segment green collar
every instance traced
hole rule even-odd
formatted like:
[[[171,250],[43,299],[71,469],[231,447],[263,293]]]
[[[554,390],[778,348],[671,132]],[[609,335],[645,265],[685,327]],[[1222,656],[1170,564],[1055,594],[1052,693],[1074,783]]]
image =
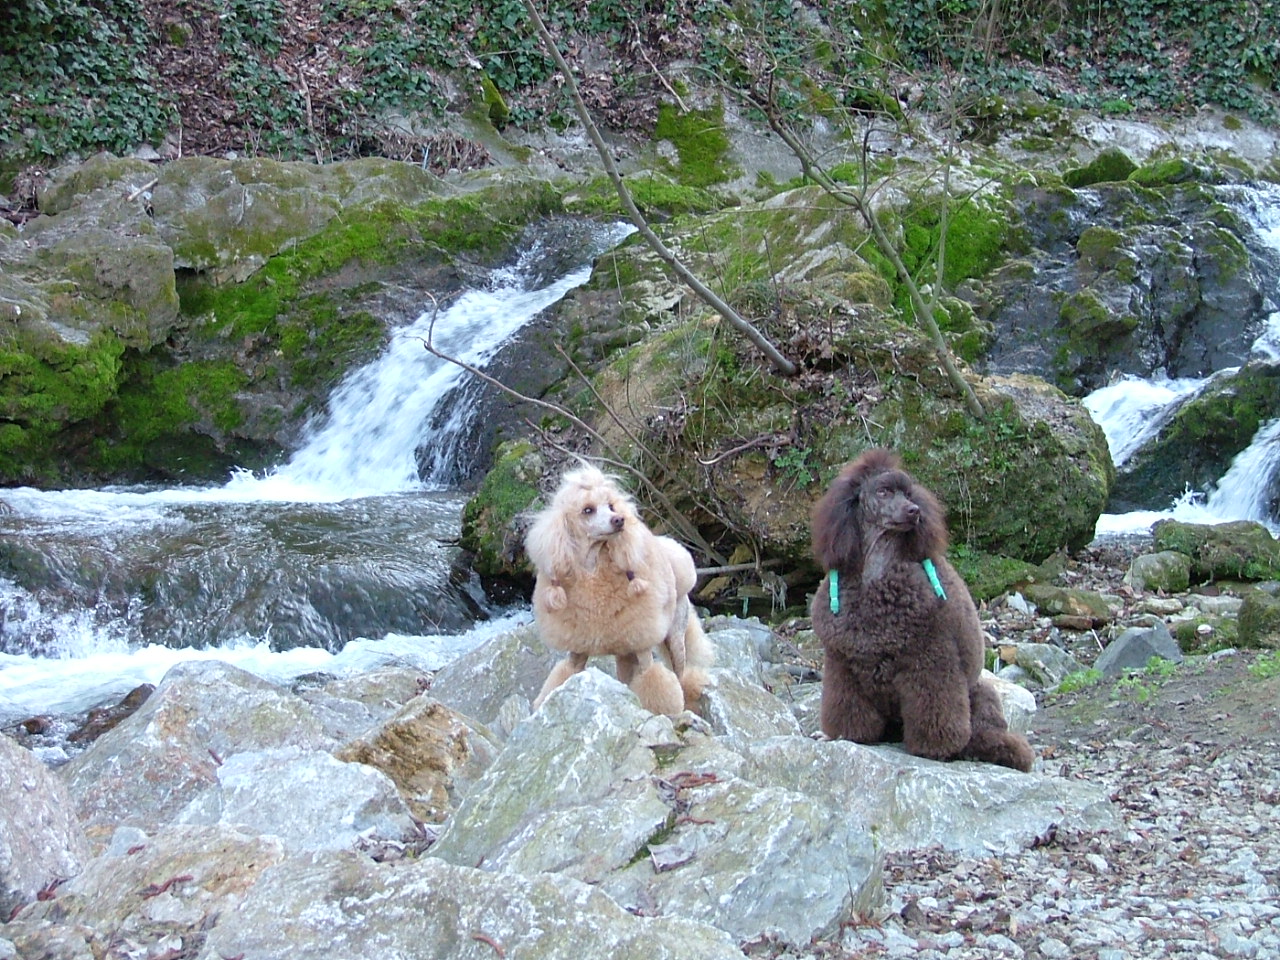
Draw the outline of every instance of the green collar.
[[[838,570],[832,569],[829,573],[828,581],[830,610],[833,615],[838,615],[840,611],[839,584],[839,577]],[[931,559],[927,558],[921,563],[928,577],[936,595],[943,600],[947,599],[945,590],[939,578],[934,564]]]

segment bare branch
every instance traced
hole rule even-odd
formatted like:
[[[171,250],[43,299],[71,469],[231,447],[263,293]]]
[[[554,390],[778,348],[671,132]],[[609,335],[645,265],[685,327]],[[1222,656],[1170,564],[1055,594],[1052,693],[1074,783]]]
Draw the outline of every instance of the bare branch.
[[[547,28],[534,0],[524,0],[525,7],[545,47],[563,76],[581,122],[602,161],[605,170],[630,218],[646,242],[671,270],[707,304],[762,352],[780,375],[791,376],[797,372],[797,366],[781,353],[767,337],[696,277],[669,249],[653,231],[637,207],[614,162],[611,154],[582,97],[572,71]]]

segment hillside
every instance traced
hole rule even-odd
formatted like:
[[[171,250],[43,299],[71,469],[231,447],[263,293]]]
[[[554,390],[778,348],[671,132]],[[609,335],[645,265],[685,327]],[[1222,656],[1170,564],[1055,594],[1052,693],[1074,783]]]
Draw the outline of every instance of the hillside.
[[[499,127],[563,129],[571,114],[519,0],[101,0],[18,0],[0,39],[0,192],[13,194],[18,208],[29,205],[39,174],[63,160],[104,150],[167,159],[182,155],[251,155],[323,161],[365,155],[417,160],[439,171],[485,165],[487,150],[450,121],[465,113]],[[1017,94],[1110,114],[1187,112],[1207,103],[1262,120],[1275,119],[1280,70],[1280,13],[1272,0],[1176,0],[1162,4],[962,1],[937,7],[901,0],[862,4],[815,0],[793,11],[790,3],[681,0],[639,7],[610,0],[562,0],[547,6],[547,19],[580,71],[586,100],[602,124],[646,137],[658,122],[660,101],[677,102],[689,83],[741,93],[784,86],[795,109],[877,112],[899,119],[913,111],[955,107],[961,130],[980,137],[983,117],[1002,110],[1002,97]]]

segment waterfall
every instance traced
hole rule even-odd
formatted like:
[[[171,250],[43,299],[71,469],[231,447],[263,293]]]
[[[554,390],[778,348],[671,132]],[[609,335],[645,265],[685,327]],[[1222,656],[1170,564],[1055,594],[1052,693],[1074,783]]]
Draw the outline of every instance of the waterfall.
[[[1261,424],[1248,447],[1235,456],[1226,473],[1206,490],[1187,490],[1164,510],[1141,510],[1119,515],[1104,515],[1098,520],[1097,535],[1145,531],[1158,519],[1171,518],[1194,523],[1218,523],[1236,520],[1253,520],[1265,524],[1280,537],[1280,517],[1273,513],[1272,501],[1276,494],[1275,477],[1280,476],[1280,419]],[[1122,468],[1138,450],[1155,438],[1180,407],[1197,396],[1218,377],[1235,373],[1240,368],[1227,368],[1201,379],[1181,379],[1125,377],[1093,392],[1082,402],[1105,433],[1115,467]],[[1250,187],[1223,187],[1223,196],[1252,227],[1257,244],[1280,255],[1280,186],[1264,184]],[[1273,310],[1250,348],[1249,363],[1280,364],[1280,310]],[[1272,297],[1280,296],[1280,277],[1272,277]]]
[[[141,682],[156,683],[171,665],[188,658],[218,658],[282,683],[315,670],[340,674],[394,661],[432,671],[528,611],[496,609],[456,560],[463,494],[447,488],[458,439],[476,415],[476,405],[464,399],[472,374],[425,351],[424,340],[462,362],[481,367],[526,324],[591,276],[591,261],[635,230],[629,225],[565,220],[542,225],[516,260],[438,310],[432,304],[412,323],[395,330],[381,356],[345,377],[289,462],[261,477],[243,470],[222,487],[49,491],[21,488],[0,491],[0,538],[13,579],[0,575],[0,725],[42,712],[69,713],[118,698]],[[433,464],[421,477],[419,461]]]
[[[435,348],[470,365],[481,366],[520,328],[591,276],[590,261],[542,287],[532,287],[544,250],[541,241],[535,241],[512,267],[495,271],[486,287],[465,292],[444,310],[426,309],[413,323],[395,332],[387,349],[376,361],[349,374],[330,398],[326,416],[308,427],[303,445],[286,464],[262,477],[240,472],[228,486],[236,494],[264,499],[319,501],[372,496],[422,489],[416,451],[430,439],[431,446],[450,451],[455,437],[467,428],[475,409],[459,403],[433,437],[428,435],[437,406],[470,375],[459,366],[430,354],[424,347],[429,337]],[[635,229],[628,224],[599,225],[591,256],[610,248]],[[448,475],[448,463],[433,468],[435,476]]]

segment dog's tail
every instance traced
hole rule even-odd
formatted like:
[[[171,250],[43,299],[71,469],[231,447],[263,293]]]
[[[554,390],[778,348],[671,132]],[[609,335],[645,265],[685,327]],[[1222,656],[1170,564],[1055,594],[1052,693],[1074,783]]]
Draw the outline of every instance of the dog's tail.
[[[700,698],[708,681],[708,669],[713,665],[715,657],[714,649],[703,631],[697,613],[692,604],[689,604],[687,624],[684,635],[685,668],[680,675],[680,681],[684,694],[686,709],[692,709]]]

